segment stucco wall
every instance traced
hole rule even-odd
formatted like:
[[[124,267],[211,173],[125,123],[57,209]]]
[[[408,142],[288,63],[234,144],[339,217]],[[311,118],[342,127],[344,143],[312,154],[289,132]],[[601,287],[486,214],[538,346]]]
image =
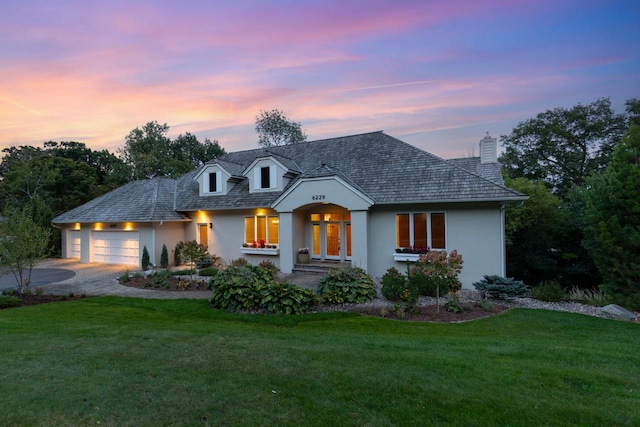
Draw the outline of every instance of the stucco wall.
[[[498,204],[468,204],[463,207],[452,205],[423,205],[387,207],[377,208],[371,211],[369,217],[369,273],[375,278],[379,279],[389,267],[394,266],[402,273],[406,273],[406,262],[394,261],[393,256],[396,246],[396,233],[395,229],[396,213],[405,212],[446,212],[446,244],[448,252],[456,248],[462,256],[464,261],[463,268],[460,278],[464,288],[473,289],[472,283],[481,279],[483,275],[490,274],[503,275],[502,262],[503,253],[501,235],[501,212]]]

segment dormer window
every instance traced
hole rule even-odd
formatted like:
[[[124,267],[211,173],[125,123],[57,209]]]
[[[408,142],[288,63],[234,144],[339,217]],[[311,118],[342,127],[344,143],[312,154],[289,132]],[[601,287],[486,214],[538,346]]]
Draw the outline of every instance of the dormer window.
[[[261,179],[261,183],[260,188],[264,189],[268,189],[271,188],[270,179],[270,168],[271,167],[267,166],[265,167],[261,167],[260,172]]]

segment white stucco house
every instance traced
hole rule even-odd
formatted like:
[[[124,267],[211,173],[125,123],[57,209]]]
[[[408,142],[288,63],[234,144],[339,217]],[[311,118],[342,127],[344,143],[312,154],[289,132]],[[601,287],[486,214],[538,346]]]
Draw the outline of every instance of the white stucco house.
[[[139,266],[143,247],[147,247],[152,263],[159,264],[163,243],[168,247],[170,258],[178,241],[197,240],[226,262],[243,256],[255,265],[265,259],[272,260],[284,273],[295,270],[298,248],[308,247],[312,260],[329,264],[340,262],[363,268],[375,278],[380,278],[391,265],[403,271],[407,260],[418,258],[410,249],[423,248],[457,250],[463,256],[464,266],[460,279],[466,288],[486,274],[505,275],[504,209],[506,204],[526,200],[525,195],[505,187],[497,160],[496,139],[486,136],[480,143],[480,157],[444,160],[381,132],[375,132],[290,145],[228,153],[177,179],[161,178],[132,182],[54,218],[53,223],[62,228],[62,253],[64,258],[79,258],[80,262],[98,262]]]

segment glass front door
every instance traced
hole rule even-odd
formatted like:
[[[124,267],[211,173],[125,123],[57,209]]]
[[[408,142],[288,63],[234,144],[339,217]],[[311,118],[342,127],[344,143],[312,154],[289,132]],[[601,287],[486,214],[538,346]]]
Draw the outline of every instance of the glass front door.
[[[325,246],[326,250],[325,257],[327,259],[340,259],[340,222],[329,222],[325,224]]]

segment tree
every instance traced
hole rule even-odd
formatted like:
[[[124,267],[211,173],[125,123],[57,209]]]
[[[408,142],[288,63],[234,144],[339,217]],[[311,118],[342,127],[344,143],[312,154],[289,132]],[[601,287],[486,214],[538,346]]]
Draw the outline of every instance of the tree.
[[[165,244],[163,244],[161,254],[160,263],[161,267],[166,269],[169,265],[168,252],[167,248]]]
[[[298,143],[306,141],[307,135],[302,131],[300,123],[298,123],[288,120],[281,111],[275,109],[270,111],[260,111],[260,115],[255,118],[256,130],[259,138],[258,145],[265,148],[276,146]]]
[[[19,294],[29,287],[33,267],[46,256],[50,231],[34,223],[26,210],[8,209],[4,215],[4,219],[0,224],[0,266],[9,269],[17,280]]]
[[[603,98],[586,105],[579,104],[571,109],[557,108],[538,114],[535,118],[519,123],[510,135],[502,136],[501,140],[506,149],[500,160],[511,178],[523,177],[533,181],[543,180],[556,195],[564,196],[573,185],[584,185],[586,178],[607,165],[610,159],[612,149],[628,127],[628,120],[624,114],[615,114],[611,108],[611,101],[607,98]]]
[[[605,171],[593,177],[589,182],[587,193],[586,219],[587,223],[584,244],[590,252],[604,279],[604,288],[618,302],[634,310],[640,310],[640,263],[638,259],[640,252],[640,127],[632,126],[614,150],[611,162]]]
[[[202,165],[212,159],[225,153],[224,149],[219,146],[218,142],[206,139],[204,143],[200,143],[195,136],[189,133],[179,135],[173,142],[166,136],[170,128],[166,123],[161,125],[154,121],[133,130],[125,137],[125,147],[118,151],[123,160],[131,170],[130,179],[145,179],[157,177],[178,177]]]

